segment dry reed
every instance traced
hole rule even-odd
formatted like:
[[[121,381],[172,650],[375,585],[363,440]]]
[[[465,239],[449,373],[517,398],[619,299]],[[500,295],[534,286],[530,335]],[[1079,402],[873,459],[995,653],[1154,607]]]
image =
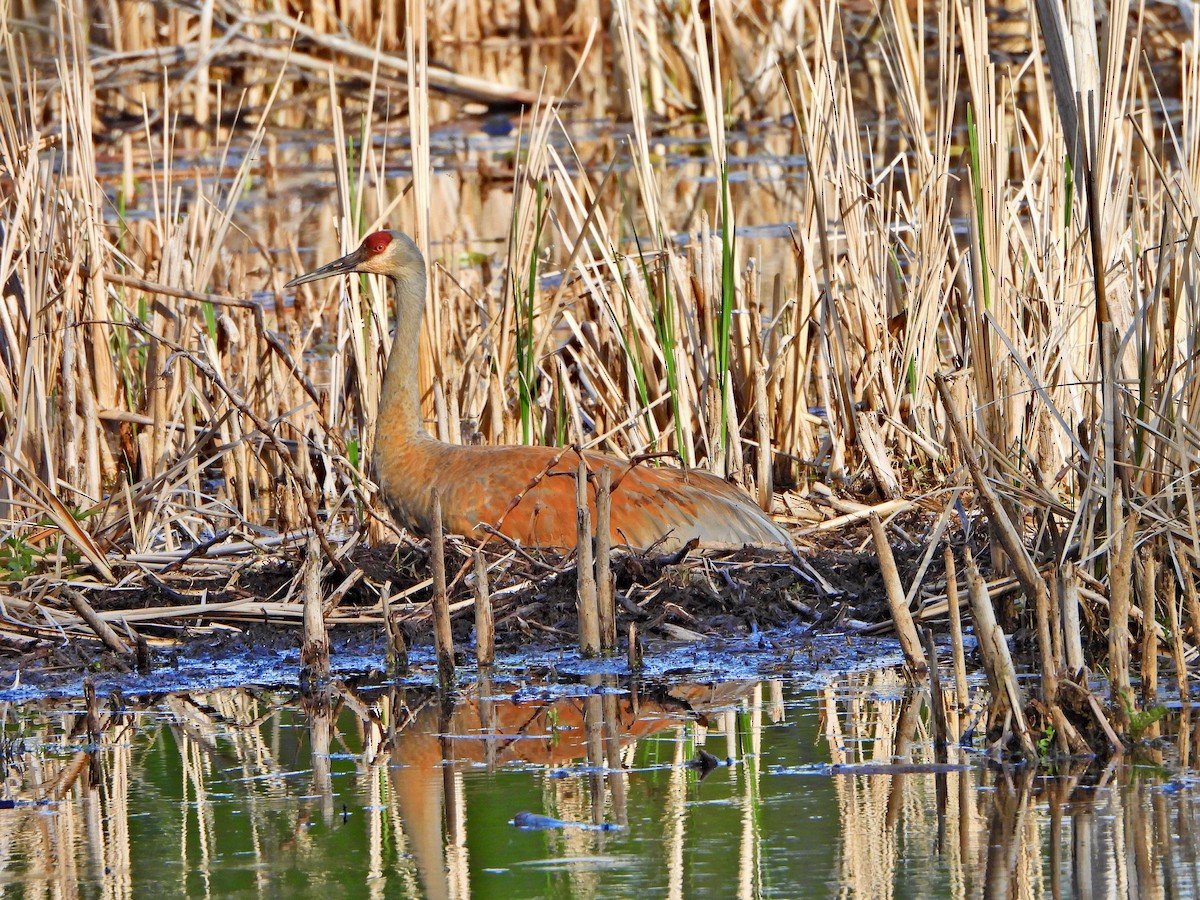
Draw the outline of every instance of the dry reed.
[[[430,427],[449,441],[581,443],[627,455],[670,453],[757,486],[762,504],[826,514],[810,483],[868,485],[876,498],[917,497],[931,484],[959,485],[961,458],[987,516],[995,574],[1016,573],[1025,596],[1008,614],[1028,619],[1038,638],[1043,697],[1053,708],[1058,680],[1109,647],[1122,697],[1129,642],[1140,638],[1149,675],[1162,645],[1181,668],[1200,628],[1195,463],[1200,421],[1194,333],[1200,188],[1200,51],[1167,29],[1133,28],[1118,14],[1103,35],[1044,1],[1026,33],[1005,32],[980,4],[882,5],[877,18],[819,0],[786,3],[769,18],[721,3],[701,8],[619,0],[610,42],[582,10],[565,21],[554,4],[522,4],[525,28],[560,29],[571,59],[534,81],[539,49],[487,103],[535,102],[502,151],[464,144],[434,164],[428,140],[497,70],[454,80],[428,61],[507,24],[463,3],[432,29],[421,6],[400,23],[390,4],[336,3],[302,24],[287,7],[158,5],[148,18],[124,2],[96,6],[90,28],[70,5],[56,3],[44,30],[0,25],[0,80],[10,101],[0,112],[0,503],[4,504],[0,562],[19,591],[4,628],[41,628],[15,609],[42,609],[68,574],[86,591],[163,568],[213,565],[223,546],[262,544],[263,527],[319,541],[327,561],[349,576],[345,542],[394,538],[363,465],[372,445],[389,312],[382,284],[366,278],[281,297],[284,275],[347,248],[385,221],[414,229],[434,264],[421,372]],[[582,138],[564,101],[581,101],[584,115],[628,114],[628,133]],[[792,253],[782,256],[732,228],[789,223]],[[1133,631],[1106,631],[1109,591]],[[299,128],[321,140],[299,153],[288,143]],[[1102,639],[1079,641],[1080,622],[1094,623]],[[313,164],[333,187],[312,191]],[[661,162],[691,140],[698,152]],[[992,62],[1000,47],[1020,64]]]

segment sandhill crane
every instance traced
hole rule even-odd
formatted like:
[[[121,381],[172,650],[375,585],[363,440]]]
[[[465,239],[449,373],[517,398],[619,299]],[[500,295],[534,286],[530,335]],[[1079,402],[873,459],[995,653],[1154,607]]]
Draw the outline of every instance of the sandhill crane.
[[[373,456],[374,473],[386,501],[399,523],[424,534],[431,532],[434,488],[440,496],[444,530],[471,537],[484,538],[487,525],[527,547],[570,549],[576,545],[576,472],[580,458],[573,450],[540,446],[461,446],[437,441],[426,432],[421,419],[418,383],[418,346],[427,288],[426,262],[414,242],[400,231],[377,231],[367,236],[355,251],[286,283],[286,288],[350,272],[387,275],[393,283],[397,312],[395,335],[383,382]],[[637,464],[601,453],[583,452],[590,473],[607,466],[612,476],[611,534],[614,545],[675,550],[696,537],[703,543],[791,546],[787,534],[740,489],[708,472]]]

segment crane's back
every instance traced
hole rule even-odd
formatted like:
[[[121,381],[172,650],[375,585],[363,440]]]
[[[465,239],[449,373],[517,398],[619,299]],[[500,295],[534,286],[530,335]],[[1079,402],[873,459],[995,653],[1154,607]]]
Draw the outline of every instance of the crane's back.
[[[432,526],[432,491],[435,486],[441,498],[445,529],[479,539],[489,534],[484,524],[528,547],[572,549],[576,542],[575,474],[580,456],[572,449],[516,446],[484,447],[449,445],[424,436],[402,444],[380,445],[375,452],[376,476],[394,515],[401,524],[427,534]],[[613,484],[610,531],[614,544],[642,550],[652,547],[670,551],[698,538],[702,544],[745,544],[790,548],[789,536],[740,489],[707,472],[633,463],[602,454],[584,453],[591,473],[605,466],[611,471]],[[589,503],[594,513],[595,483],[590,478]]]

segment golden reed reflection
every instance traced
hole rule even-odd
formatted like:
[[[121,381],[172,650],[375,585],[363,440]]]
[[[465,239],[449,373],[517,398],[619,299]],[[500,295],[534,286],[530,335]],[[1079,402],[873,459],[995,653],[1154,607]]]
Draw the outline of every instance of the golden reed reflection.
[[[271,896],[285,871],[353,886],[371,896],[467,897],[487,894],[480,880],[536,862],[561,896],[612,896],[614,873],[629,865],[665,896],[687,896],[712,868],[737,897],[764,897],[797,876],[780,857],[827,844],[829,871],[813,873],[839,897],[892,896],[899,876],[952,897],[1128,895],[1154,898],[1188,892],[1197,855],[1194,788],[1167,773],[1192,742],[1189,714],[1163,725],[1180,743],[1140,762],[1097,769],[1084,763],[1052,775],[987,765],[976,752],[954,745],[939,763],[929,736],[928,691],[908,686],[894,669],[838,677],[820,690],[804,691],[777,681],[686,684],[650,689],[598,674],[575,686],[482,680],[449,700],[418,688],[357,689],[342,685],[302,707],[281,693],[244,689],[173,695],[137,702],[118,697],[4,708],[5,809],[0,810],[0,878],[33,896],[131,896],[168,883],[189,896],[219,897],[235,889]],[[509,820],[520,810],[536,816],[538,858],[495,863],[504,846],[524,840]],[[804,832],[824,812],[832,828]],[[713,809],[734,811],[716,830]]]

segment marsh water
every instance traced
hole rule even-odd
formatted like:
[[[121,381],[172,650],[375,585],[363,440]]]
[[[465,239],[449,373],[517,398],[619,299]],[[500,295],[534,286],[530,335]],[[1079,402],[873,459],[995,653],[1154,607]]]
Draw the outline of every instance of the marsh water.
[[[263,684],[195,691],[153,691],[135,677],[90,679],[91,705],[69,696],[4,706],[5,782],[0,821],[0,881],[13,896],[351,896],[414,897],[1181,896],[1196,890],[1200,787],[1177,765],[1188,741],[1145,745],[1140,759],[1047,773],[989,764],[979,746],[954,745],[939,763],[930,740],[925,689],[908,685],[894,666],[891,643],[828,637],[801,643],[761,635],[756,642],[719,648],[660,647],[645,672],[632,679],[617,660],[593,664],[553,650],[505,660],[489,677],[464,672],[456,691],[443,698],[431,687],[432,666],[423,659],[400,681],[368,671],[349,673],[316,700],[302,700],[293,688]],[[951,730],[968,729],[975,711],[952,703]],[[294,664],[294,654],[272,654],[279,673]],[[245,661],[261,677],[271,677],[261,660]]]

